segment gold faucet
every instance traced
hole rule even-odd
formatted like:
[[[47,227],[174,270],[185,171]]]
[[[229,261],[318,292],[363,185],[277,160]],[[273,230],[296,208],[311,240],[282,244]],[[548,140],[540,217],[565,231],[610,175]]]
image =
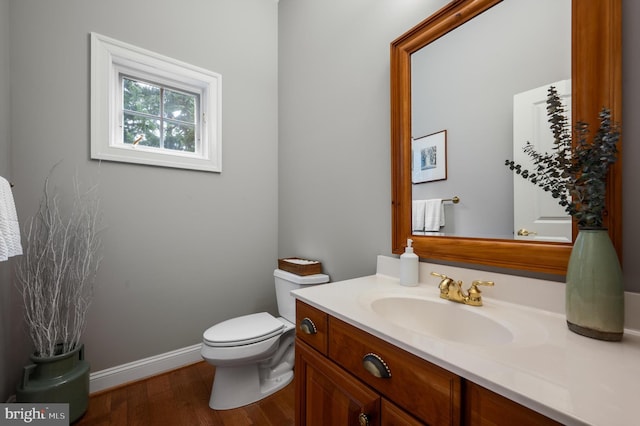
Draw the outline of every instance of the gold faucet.
[[[477,287],[478,285],[493,286],[495,282],[491,281],[483,281],[479,280],[473,281],[469,290],[465,293],[462,288],[462,281],[455,281],[451,278],[445,275],[434,272],[431,272],[431,275],[441,278],[439,286],[441,298],[448,300],[473,306],[482,306],[481,292]]]

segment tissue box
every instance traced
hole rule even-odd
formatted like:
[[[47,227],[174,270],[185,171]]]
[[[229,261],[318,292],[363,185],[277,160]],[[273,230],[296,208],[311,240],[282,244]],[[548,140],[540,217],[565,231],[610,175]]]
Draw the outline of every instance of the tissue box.
[[[278,259],[278,268],[285,271],[298,275],[304,276],[309,275],[318,274],[322,273],[322,265],[319,261],[303,259],[295,257],[290,258],[286,258]]]

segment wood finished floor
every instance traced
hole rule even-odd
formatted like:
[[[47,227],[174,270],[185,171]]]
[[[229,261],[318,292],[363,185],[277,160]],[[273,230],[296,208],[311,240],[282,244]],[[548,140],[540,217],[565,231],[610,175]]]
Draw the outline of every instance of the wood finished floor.
[[[233,410],[213,411],[208,405],[215,368],[205,362],[200,362],[189,366],[147,379],[95,394],[90,397],[88,410],[82,418],[75,422],[73,426],[183,426],[211,425],[220,426],[240,426],[249,425],[272,426],[294,426],[294,381],[282,390],[256,403]]]

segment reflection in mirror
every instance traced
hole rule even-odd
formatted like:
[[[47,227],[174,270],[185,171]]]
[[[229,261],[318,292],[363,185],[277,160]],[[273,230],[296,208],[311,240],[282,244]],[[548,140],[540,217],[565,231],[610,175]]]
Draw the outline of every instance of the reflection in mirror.
[[[391,43],[390,79],[391,95],[392,234],[392,252],[398,254],[403,253],[407,238],[413,238],[414,252],[421,258],[439,262],[454,262],[525,271],[559,275],[565,274],[571,247],[568,243],[542,242],[531,239],[489,238],[474,236],[459,236],[460,218],[451,219],[455,228],[455,236],[416,235],[412,233],[412,203],[411,142],[413,135],[412,120],[412,55],[424,47],[482,18],[504,3],[521,3],[525,0],[453,0]],[[482,181],[491,192],[497,192],[491,185],[499,185],[486,179],[495,172],[503,174],[509,187],[514,181],[503,161],[513,155],[513,124],[503,125],[500,131],[485,131],[483,125],[506,115],[495,112],[513,108],[513,95],[567,78],[554,75],[509,94],[511,105],[487,107],[507,80],[524,71],[519,65],[528,59],[525,48],[518,49],[525,52],[525,57],[506,56],[501,50],[490,54],[499,60],[510,59],[500,67],[506,73],[495,83],[484,82],[493,72],[481,71],[484,65],[451,65],[459,54],[451,45],[448,54],[442,61],[452,74],[462,67],[478,66],[467,79],[473,80],[471,86],[464,86],[460,80],[441,85],[449,92],[445,105],[435,104],[436,110],[464,111],[470,99],[482,99],[474,113],[490,112],[478,126],[470,125],[470,117],[460,118],[452,125],[435,123],[435,131],[421,130],[425,134],[447,130],[447,149],[451,157],[457,144],[464,147],[461,151],[464,162],[461,166],[450,160],[447,169],[447,180],[419,184],[426,187],[447,183],[456,174],[464,175],[463,181]],[[598,115],[603,104],[611,109],[614,121],[621,122],[621,0],[571,0],[571,111],[573,122],[580,120],[597,127]],[[622,245],[621,201],[622,155],[610,170],[607,186],[607,206],[606,227],[620,258]],[[448,209],[458,209],[487,222],[497,210],[497,199],[489,200],[485,190],[477,204],[470,205],[472,194],[467,197],[457,191],[465,189],[456,187],[444,193],[434,191],[420,196],[426,199],[460,197],[461,201],[456,205],[444,204]],[[495,165],[486,164],[489,160],[478,155],[489,149],[480,145],[482,141],[498,139],[499,134],[509,134],[510,145],[495,158]],[[499,235],[512,234],[516,227],[510,212],[504,221],[509,223],[509,230],[488,230],[487,225],[469,233]],[[540,37],[558,25],[553,25],[556,15],[546,14],[536,34]],[[503,29],[499,39],[513,39],[521,23]],[[541,69],[552,61],[546,57],[532,64],[530,68]],[[457,133],[461,129],[470,132],[462,141]],[[467,167],[481,165],[480,171],[469,173]],[[481,94],[480,89],[488,85],[494,85],[488,93]],[[508,190],[499,196],[513,199],[513,193]],[[484,36],[474,32],[474,37]]]
[[[525,180],[517,173],[513,173],[513,199],[514,235],[515,239],[572,243],[572,221],[571,217],[551,193]],[[571,88],[571,80],[562,80],[514,95],[513,122],[513,160],[528,170],[534,172],[533,160],[525,152],[524,147],[528,144],[540,153],[550,153],[554,151],[554,138],[548,121],[547,106],[547,99],[550,86],[554,86],[563,104],[570,122]]]
[[[420,211],[412,209],[414,235],[439,235],[511,239],[519,229],[528,229],[527,235],[514,236],[523,239],[549,241],[571,242],[571,220],[548,194],[536,187],[527,189],[527,200],[542,201],[534,207],[551,207],[540,214],[545,222],[563,222],[564,228],[559,238],[547,235],[536,223],[516,223],[513,215],[526,211],[529,207],[513,205],[519,194],[514,189],[514,175],[504,164],[505,159],[511,159],[528,141],[514,139],[514,99],[520,93],[563,80],[571,80],[571,0],[505,0],[411,55],[411,89],[413,154],[413,175],[417,172],[415,158],[425,151],[424,136],[447,130],[446,156],[437,160],[447,161],[443,168],[449,170],[445,179],[412,184],[412,199]],[[428,207],[438,200],[450,198],[455,195],[461,198],[460,204],[443,202],[444,215],[440,218],[440,208],[423,208],[426,199]],[[427,223],[436,221],[441,227],[423,227],[422,211],[426,211]],[[543,115],[542,129],[551,140],[551,133]],[[545,91],[542,101],[543,111],[546,98]]]

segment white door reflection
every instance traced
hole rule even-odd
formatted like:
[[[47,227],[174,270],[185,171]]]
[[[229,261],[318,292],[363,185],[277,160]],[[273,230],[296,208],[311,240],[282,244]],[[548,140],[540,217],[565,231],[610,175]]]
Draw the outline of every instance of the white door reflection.
[[[572,242],[572,220],[565,210],[551,194],[514,173],[514,238],[518,239],[557,242]],[[571,123],[571,80],[564,80],[546,85],[514,95],[513,133],[513,156],[515,163],[522,165],[524,169],[533,170],[533,164],[531,158],[526,155],[523,149],[527,142],[531,143],[537,152],[551,152],[553,148],[553,137],[547,118],[546,103],[549,86],[555,86],[566,109],[569,120]]]

